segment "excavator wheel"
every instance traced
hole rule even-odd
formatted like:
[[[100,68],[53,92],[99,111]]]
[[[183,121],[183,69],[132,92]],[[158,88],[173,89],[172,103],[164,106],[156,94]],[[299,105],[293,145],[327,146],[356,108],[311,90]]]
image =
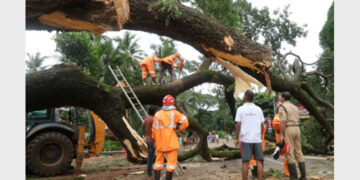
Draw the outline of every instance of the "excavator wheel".
[[[26,149],[26,169],[32,173],[41,176],[54,176],[62,173],[70,167],[72,160],[74,156],[74,146],[71,140],[65,135],[59,132],[46,132],[41,134],[40,134],[34,138],[27,144]]]

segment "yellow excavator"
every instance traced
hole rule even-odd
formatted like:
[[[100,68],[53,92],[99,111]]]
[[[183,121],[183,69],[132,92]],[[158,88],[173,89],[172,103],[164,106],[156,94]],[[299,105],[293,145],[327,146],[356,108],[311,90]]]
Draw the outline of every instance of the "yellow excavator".
[[[75,174],[80,173],[82,160],[85,158],[97,156],[101,152],[105,138],[105,130],[106,124],[93,112],[91,112],[91,124],[90,137],[86,141],[85,134],[85,126],[76,126],[71,123],[71,121],[61,119],[60,114],[61,108],[50,108],[48,109],[38,110],[26,113],[26,168],[27,174],[33,174],[41,176],[53,176],[62,174],[72,168],[71,165],[73,159],[76,159]],[[88,151],[84,153],[84,147],[88,147]]]

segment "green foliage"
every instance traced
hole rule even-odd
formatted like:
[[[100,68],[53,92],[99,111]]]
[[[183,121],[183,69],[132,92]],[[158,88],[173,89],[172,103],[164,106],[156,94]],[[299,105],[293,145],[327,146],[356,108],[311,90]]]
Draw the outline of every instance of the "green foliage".
[[[181,0],[159,0],[153,4],[150,8],[152,10],[154,10],[158,12],[161,16],[165,17],[165,26],[168,26],[171,20],[175,20],[176,18],[180,17],[182,13],[179,8],[177,4],[177,2],[181,2]]]
[[[263,172],[264,179],[265,178],[271,177],[273,176],[277,178],[281,178],[285,177],[285,176],[281,170],[273,169],[274,168],[269,168],[268,170]]]
[[[253,7],[252,4],[244,0],[224,0],[220,1],[216,0],[196,0],[191,3],[208,16],[231,28],[232,30],[237,31],[240,35],[244,35],[249,38],[255,41],[262,39],[265,39],[263,43],[271,46],[273,51],[273,55],[278,58],[281,57],[280,49],[282,48],[284,42],[294,46],[296,45],[296,38],[306,37],[307,33],[304,29],[307,25],[300,26],[289,19],[291,14],[288,5],[281,11],[278,9],[271,13],[267,7],[260,9]]]
[[[225,138],[225,137],[227,134],[225,131],[221,130],[219,131],[218,132],[219,138]]]
[[[301,133],[302,133],[301,140],[302,144],[303,144],[309,147],[317,149],[324,149],[324,142],[326,139],[326,133],[321,129],[323,129],[321,125],[320,125],[312,116],[310,120],[301,121],[300,125]]]
[[[164,58],[168,56],[172,55],[177,52],[177,50],[175,46],[174,40],[172,39],[167,38],[163,37],[159,36],[161,43],[160,45],[153,44],[152,43],[150,47],[153,51],[154,49],[154,55],[160,58]]]
[[[105,140],[103,148],[104,151],[110,151],[121,150],[122,148],[121,142],[119,141]]]
[[[115,68],[116,64],[122,70],[128,81],[132,85],[141,85],[141,69],[138,64],[138,62],[143,54],[143,52],[140,48],[134,35],[126,32],[122,38],[118,37],[113,40],[105,36],[101,40],[99,37],[87,32],[64,32],[56,35],[55,39],[56,45],[56,51],[60,52],[62,55],[61,61],[65,63],[76,63],[84,72],[84,73],[97,79],[104,83],[111,85],[117,84],[113,78],[107,66],[109,65]],[[115,40],[116,45],[112,44]]]
[[[38,52],[34,55],[30,55],[32,54],[27,53],[27,57],[28,57],[25,62],[28,69],[27,70],[28,73],[32,73],[37,71],[41,66],[44,60],[48,58],[47,56],[42,56],[41,57],[40,52]]]
[[[320,43],[324,49],[329,48],[330,48],[331,51],[334,51],[334,3],[333,3],[330,8],[328,12],[328,15],[327,20],[323,28],[320,33]]]
[[[217,20],[222,24],[227,26],[231,28],[236,28],[240,26],[241,22],[240,23],[240,18],[237,14],[238,10],[238,5],[237,7],[233,1],[234,0],[221,0],[223,1],[215,0],[196,0],[191,4],[193,5],[200,9],[203,13],[212,18]]]
[[[61,33],[57,34],[55,38],[56,46],[56,50],[63,55],[60,61],[67,63],[71,62],[75,63],[81,67],[85,72],[89,72],[92,75],[96,75],[99,70],[99,59],[95,57],[94,44],[99,41],[99,37],[87,32],[68,32],[66,33]]]
[[[273,117],[274,115],[274,108],[273,99],[276,98],[272,96],[265,92],[258,92],[260,93],[255,93],[254,97],[254,101],[253,101],[257,106],[261,107],[262,110],[265,118],[265,120],[267,116],[269,116]],[[244,104],[244,102],[242,100],[238,99],[236,101],[237,107],[238,107]]]
[[[334,4],[332,4],[328,12],[328,16],[327,20],[322,29],[320,33],[320,43],[324,49],[324,50],[320,58],[325,60],[319,60],[316,66],[316,71],[326,76],[326,79],[322,77],[318,76],[309,76],[303,80],[312,88],[312,89],[317,96],[322,98],[328,101],[333,104],[334,102]],[[325,110],[324,114],[329,118],[333,118],[333,110]]]

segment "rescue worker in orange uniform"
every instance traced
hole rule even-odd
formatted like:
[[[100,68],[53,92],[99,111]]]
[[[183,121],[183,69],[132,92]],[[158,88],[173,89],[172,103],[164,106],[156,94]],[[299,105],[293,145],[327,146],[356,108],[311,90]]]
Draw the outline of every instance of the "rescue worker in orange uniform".
[[[279,137],[280,129],[280,120],[279,122],[280,117],[278,113],[278,111],[273,119],[272,124],[272,126],[275,132],[276,139],[276,143],[280,143]],[[285,154],[280,154],[282,161],[284,165],[284,173],[287,177],[291,177],[290,176],[288,168],[287,160],[286,159]],[[278,102],[276,105],[276,107],[278,110],[281,104],[281,102]]]
[[[177,58],[181,59],[183,61],[180,56],[179,53],[174,53],[176,54],[163,58],[162,60],[160,68],[160,73],[158,81],[158,83],[161,83],[165,72],[166,72],[167,69],[171,76],[171,81],[175,79],[174,71],[173,70],[174,66],[174,62],[176,59]]]
[[[152,136],[155,142],[156,160],[154,166],[154,179],[159,180],[161,171],[164,167],[165,153],[166,155],[167,162],[166,165],[166,180],[171,180],[173,172],[174,172],[177,165],[177,149],[180,147],[177,134],[181,131],[184,131],[189,125],[187,117],[183,114],[176,110],[174,98],[170,95],[166,95],[163,99],[163,105],[160,111],[155,114],[153,123],[152,132]],[[178,130],[176,130],[176,126],[179,122],[181,124]]]
[[[253,177],[257,177],[258,176],[257,172],[257,168],[256,159],[255,161],[254,156],[252,156],[252,160],[249,161],[249,168],[251,169],[252,175]],[[262,150],[264,153],[265,149],[265,138],[264,140],[266,131],[265,123],[264,126],[262,134]]]
[[[139,64],[142,68],[142,74],[143,84],[145,87],[146,83],[147,74],[150,74],[151,79],[152,77],[153,85],[157,84],[156,83],[155,76],[156,76],[153,65],[156,62],[161,62],[161,59],[158,58],[154,56],[150,56],[152,57],[146,57],[142,60],[139,63]]]

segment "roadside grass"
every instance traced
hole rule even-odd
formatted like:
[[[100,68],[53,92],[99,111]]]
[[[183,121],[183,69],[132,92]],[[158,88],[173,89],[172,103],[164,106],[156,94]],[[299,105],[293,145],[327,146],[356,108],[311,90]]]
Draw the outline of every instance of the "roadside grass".
[[[281,178],[285,177],[285,176],[282,171],[271,168],[269,169],[268,170],[263,172],[263,174],[265,178],[272,177]]]

